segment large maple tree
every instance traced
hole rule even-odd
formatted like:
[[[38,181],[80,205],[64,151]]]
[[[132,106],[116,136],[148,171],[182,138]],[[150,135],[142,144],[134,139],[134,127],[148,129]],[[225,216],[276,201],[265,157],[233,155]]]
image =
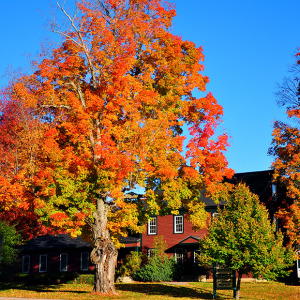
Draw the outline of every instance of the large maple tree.
[[[35,64],[36,72],[15,82],[8,94],[12,102],[20,101],[34,116],[33,120],[38,123],[39,132],[37,141],[38,151],[36,168],[32,174],[33,194],[33,206],[40,219],[74,235],[80,234],[84,223],[90,226],[94,244],[91,259],[96,266],[94,291],[104,293],[115,292],[114,277],[117,257],[118,237],[126,234],[128,229],[138,231],[144,229],[140,225],[153,214],[176,213],[182,206],[187,212],[187,217],[194,225],[196,229],[205,226],[206,214],[200,198],[200,190],[206,187],[210,192],[216,191],[223,176],[232,175],[224,155],[228,143],[226,134],[215,134],[223,114],[222,109],[211,93],[204,93],[209,79],[202,74],[204,57],[201,48],[171,33],[170,29],[175,13],[173,6],[161,0],[107,0],[90,2],[83,0],[77,3],[79,13],[73,18],[61,7],[66,18],[70,21],[71,29],[64,31],[57,30],[62,36],[62,43]],[[144,197],[130,198],[129,193],[137,188],[144,189]],[[194,92],[198,90],[203,96],[196,97]]]
[[[286,108],[286,114],[289,122],[276,121],[274,124],[272,145],[269,150],[270,154],[276,156],[272,166],[274,169],[274,177],[280,181],[283,184],[287,191],[287,196],[291,199],[293,203],[281,209],[278,214],[281,219],[284,226],[287,230],[290,244],[298,244],[300,241],[300,206],[299,202],[300,198],[300,130],[299,126],[300,114],[300,81],[299,77],[300,71],[300,53],[296,53],[296,63],[291,66],[289,77],[286,77],[277,94],[277,99],[278,103]]]

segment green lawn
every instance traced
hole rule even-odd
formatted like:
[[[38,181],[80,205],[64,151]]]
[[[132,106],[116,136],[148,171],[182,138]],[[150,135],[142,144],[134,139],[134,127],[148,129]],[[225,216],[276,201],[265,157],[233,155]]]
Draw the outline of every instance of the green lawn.
[[[178,299],[182,300],[189,299],[212,299],[212,283],[188,283],[180,285],[160,283],[124,283],[116,285],[119,295],[109,296],[104,297],[99,295],[91,294],[92,284],[73,283],[52,285],[40,285],[32,286],[21,284],[8,284],[0,283],[0,297],[6,296],[11,297],[26,297],[37,298],[60,299],[112,299],[137,299],[142,300],[167,299],[165,300]],[[257,300],[261,299],[284,300],[288,299],[293,300],[300,300],[300,286],[287,285],[280,283],[271,282],[269,283],[242,283],[240,299],[244,300],[249,299]],[[218,299],[232,299],[232,291],[218,291]]]

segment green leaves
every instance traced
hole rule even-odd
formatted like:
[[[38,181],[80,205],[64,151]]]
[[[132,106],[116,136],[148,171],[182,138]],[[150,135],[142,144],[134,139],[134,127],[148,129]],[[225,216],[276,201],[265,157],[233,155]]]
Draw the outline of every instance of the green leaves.
[[[279,232],[275,233],[268,216],[267,210],[259,201],[258,196],[250,192],[248,188],[241,184],[233,188],[232,192],[228,198],[224,209],[219,209],[217,217],[213,219],[212,223],[209,229],[209,233],[204,239],[200,241],[200,248],[203,255],[201,256],[202,264],[206,264],[219,263],[224,264],[233,270],[236,270],[243,274],[247,274],[251,273],[254,277],[262,276],[266,279],[274,279],[279,276],[285,274],[285,268],[292,264],[293,258],[293,254],[291,250],[283,247],[283,235]]]

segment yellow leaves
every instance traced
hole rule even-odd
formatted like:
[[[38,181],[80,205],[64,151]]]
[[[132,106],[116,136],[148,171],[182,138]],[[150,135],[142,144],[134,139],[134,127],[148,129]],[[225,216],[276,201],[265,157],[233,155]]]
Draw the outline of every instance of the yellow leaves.
[[[33,203],[36,210],[37,208],[38,210],[44,208],[46,205],[45,201],[40,198],[35,198]]]
[[[207,227],[207,222],[209,214],[207,213],[205,209],[205,205],[200,199],[196,200],[197,199],[190,201],[187,205],[188,213],[186,217],[193,225],[193,229],[196,230],[196,231]]]
[[[23,180],[29,177],[27,169],[18,172],[18,179],[24,189],[34,188],[33,203],[44,220],[51,220],[53,226],[61,227],[74,235],[84,223],[83,215],[94,213],[96,200],[102,197],[113,204],[110,213],[108,227],[117,242],[117,235],[124,235],[126,227],[138,230],[138,214],[146,207],[145,215],[157,214],[168,209],[175,213],[192,199],[196,199],[204,183],[213,186],[215,182],[222,180],[224,174],[228,174],[227,163],[223,153],[228,145],[226,135],[215,137],[215,130],[223,113],[222,108],[211,94],[198,99],[193,96],[194,89],[205,91],[208,78],[202,75],[204,57],[201,48],[197,48],[194,43],[186,41],[168,31],[175,13],[171,6],[159,0],[142,0],[130,1],[108,0],[105,7],[112,11],[114,18],[108,23],[109,16],[93,4],[81,0],[78,6],[82,13],[76,20],[82,39],[78,36],[78,32],[64,32],[73,39],[66,38],[52,53],[36,66],[37,71],[31,76],[21,79],[14,89],[27,107],[34,109],[34,116],[41,128],[35,135],[36,148],[34,158],[36,162],[30,173],[30,181]],[[139,206],[124,200],[124,191],[143,186],[146,190],[146,200]],[[202,222],[202,207],[197,201],[185,208],[192,210],[191,217],[197,228]],[[188,144],[188,153],[183,153],[185,140],[183,129],[188,123],[193,138]],[[155,193],[153,189],[161,190],[163,196]],[[26,164],[22,157],[22,167]],[[25,140],[28,145],[35,144]],[[20,140],[25,141],[24,135]]]

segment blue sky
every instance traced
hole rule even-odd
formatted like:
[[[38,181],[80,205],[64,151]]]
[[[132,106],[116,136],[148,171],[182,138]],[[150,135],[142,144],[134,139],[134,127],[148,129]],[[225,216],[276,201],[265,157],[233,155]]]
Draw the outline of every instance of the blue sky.
[[[207,88],[224,108],[224,121],[222,125],[231,137],[230,142],[231,146],[226,155],[229,162],[229,166],[238,172],[258,171],[268,169],[273,159],[266,154],[271,142],[272,124],[275,119],[284,119],[284,110],[277,107],[275,100],[276,84],[281,82],[283,78],[287,73],[288,66],[294,61],[293,55],[300,46],[299,32],[300,24],[299,12],[300,8],[300,0],[259,0],[246,1],[240,0],[173,0],[176,6],[177,14],[172,30],[184,39],[193,41],[198,46],[202,46],[205,56],[205,75],[209,76],[210,82]],[[46,18],[50,16],[51,7],[56,1],[52,0],[0,1],[0,28],[2,28],[0,54],[0,75],[4,75],[9,69],[28,68],[28,54],[35,55],[40,51],[40,45],[48,38],[54,40],[55,36],[45,30]],[[4,87],[9,78],[0,78],[0,85]],[[74,0],[66,0],[68,4]]]

